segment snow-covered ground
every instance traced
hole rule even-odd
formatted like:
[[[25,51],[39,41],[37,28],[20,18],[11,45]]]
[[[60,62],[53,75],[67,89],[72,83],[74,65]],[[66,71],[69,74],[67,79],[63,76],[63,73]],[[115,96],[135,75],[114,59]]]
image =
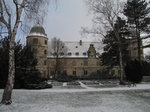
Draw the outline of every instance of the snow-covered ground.
[[[13,93],[13,102],[10,106],[0,105],[0,112],[150,112],[150,84],[139,84],[135,87],[123,87],[103,88],[89,88],[85,86],[87,85],[81,85],[85,87],[84,89],[64,89],[58,88],[39,90],[14,90]],[[0,90],[0,97],[2,94],[3,90]]]

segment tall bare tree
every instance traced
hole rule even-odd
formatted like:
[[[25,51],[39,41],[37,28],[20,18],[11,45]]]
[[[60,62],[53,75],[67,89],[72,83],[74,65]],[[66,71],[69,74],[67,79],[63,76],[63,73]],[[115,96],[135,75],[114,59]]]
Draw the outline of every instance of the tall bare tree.
[[[55,59],[56,59],[55,67],[54,70],[55,68],[54,78],[56,78],[59,74],[58,73],[62,67],[61,64],[60,59],[61,57],[65,57],[67,53],[67,46],[66,48],[65,43],[58,38],[54,37],[53,39],[52,37],[51,44],[51,52],[52,52]]]
[[[123,3],[122,3],[118,0],[87,0],[87,2],[89,9],[92,13],[94,17],[93,19],[94,25],[94,30],[92,30],[92,34],[93,33],[100,35],[99,34],[102,36],[100,37],[105,36],[106,32],[112,30],[114,33],[117,40],[117,41],[119,48],[118,47],[119,53],[120,70],[121,71],[120,74],[120,81],[124,80],[123,79],[124,70],[122,54],[121,42],[119,34],[120,30],[118,26],[118,29],[115,25],[116,20],[121,14],[123,10]]]
[[[8,80],[6,84],[2,98],[1,104],[11,104],[12,102],[12,91],[14,86],[15,70],[14,50],[15,45],[15,41],[17,32],[19,32],[21,24],[22,23],[24,19],[36,20],[40,21],[42,19],[39,19],[45,17],[40,15],[42,15],[45,8],[44,6],[48,4],[49,0],[0,0],[0,28],[1,26],[0,34],[6,33],[4,35],[9,37],[9,65]]]

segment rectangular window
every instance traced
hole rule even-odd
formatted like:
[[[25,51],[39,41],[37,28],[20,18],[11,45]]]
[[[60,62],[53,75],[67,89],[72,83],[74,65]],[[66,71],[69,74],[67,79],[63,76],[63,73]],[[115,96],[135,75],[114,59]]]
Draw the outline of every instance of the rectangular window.
[[[97,74],[100,74],[100,70],[97,70]]]
[[[118,70],[118,74],[120,74],[120,72],[122,71]]]
[[[51,73],[52,76],[54,73],[54,71],[49,72]]]
[[[55,61],[51,61],[51,66],[55,66]]]
[[[67,74],[67,71],[65,70],[62,72],[65,74]]]
[[[38,44],[38,39],[37,38],[33,38],[33,44],[36,45]]]
[[[47,40],[45,40],[45,45],[47,45]]]
[[[45,59],[44,64],[45,66],[47,63]]]
[[[47,54],[47,50],[44,50],[44,54]]]
[[[76,75],[76,71],[73,71],[73,75]]]
[[[87,75],[88,73],[88,71],[86,70],[84,70],[84,75]]]
[[[88,61],[86,60],[84,60],[84,66],[88,66]]]
[[[115,74],[115,70],[111,70],[111,75],[114,75]]]

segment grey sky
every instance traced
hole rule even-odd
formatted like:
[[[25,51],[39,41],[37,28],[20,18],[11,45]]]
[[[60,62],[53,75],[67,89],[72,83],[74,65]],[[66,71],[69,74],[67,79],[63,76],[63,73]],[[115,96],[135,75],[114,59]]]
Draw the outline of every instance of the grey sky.
[[[52,2],[49,8],[48,14],[45,20],[46,20],[44,24],[45,29],[47,34],[49,38],[50,39],[55,36],[60,39],[66,41],[79,41],[80,39],[85,40],[91,40],[93,39],[82,38],[80,34],[81,28],[82,27],[90,27],[92,24],[90,15],[88,14],[88,10],[84,1],[86,0],[58,0],[57,5],[53,3]]]
[[[91,28],[92,26],[92,19],[91,14],[88,14],[88,9],[85,3],[85,0],[58,0],[57,4],[56,4],[53,2],[50,3],[49,9],[47,14],[48,14],[46,18],[45,17],[44,27],[48,36],[49,40],[54,37],[60,38],[61,40],[66,41],[77,41],[81,40],[86,41],[91,41],[95,39],[91,37],[87,38],[85,38],[81,37],[80,30],[81,32],[81,27],[87,27]],[[143,50],[148,53],[149,50],[147,49]],[[123,1],[125,2],[127,0]]]

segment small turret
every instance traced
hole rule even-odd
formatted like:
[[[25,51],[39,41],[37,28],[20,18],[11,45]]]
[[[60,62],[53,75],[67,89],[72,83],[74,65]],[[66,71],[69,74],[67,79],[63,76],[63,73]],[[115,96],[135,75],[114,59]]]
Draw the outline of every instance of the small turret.
[[[88,50],[88,57],[91,58],[96,58],[96,52],[95,48],[93,44],[90,44],[90,46]]]

